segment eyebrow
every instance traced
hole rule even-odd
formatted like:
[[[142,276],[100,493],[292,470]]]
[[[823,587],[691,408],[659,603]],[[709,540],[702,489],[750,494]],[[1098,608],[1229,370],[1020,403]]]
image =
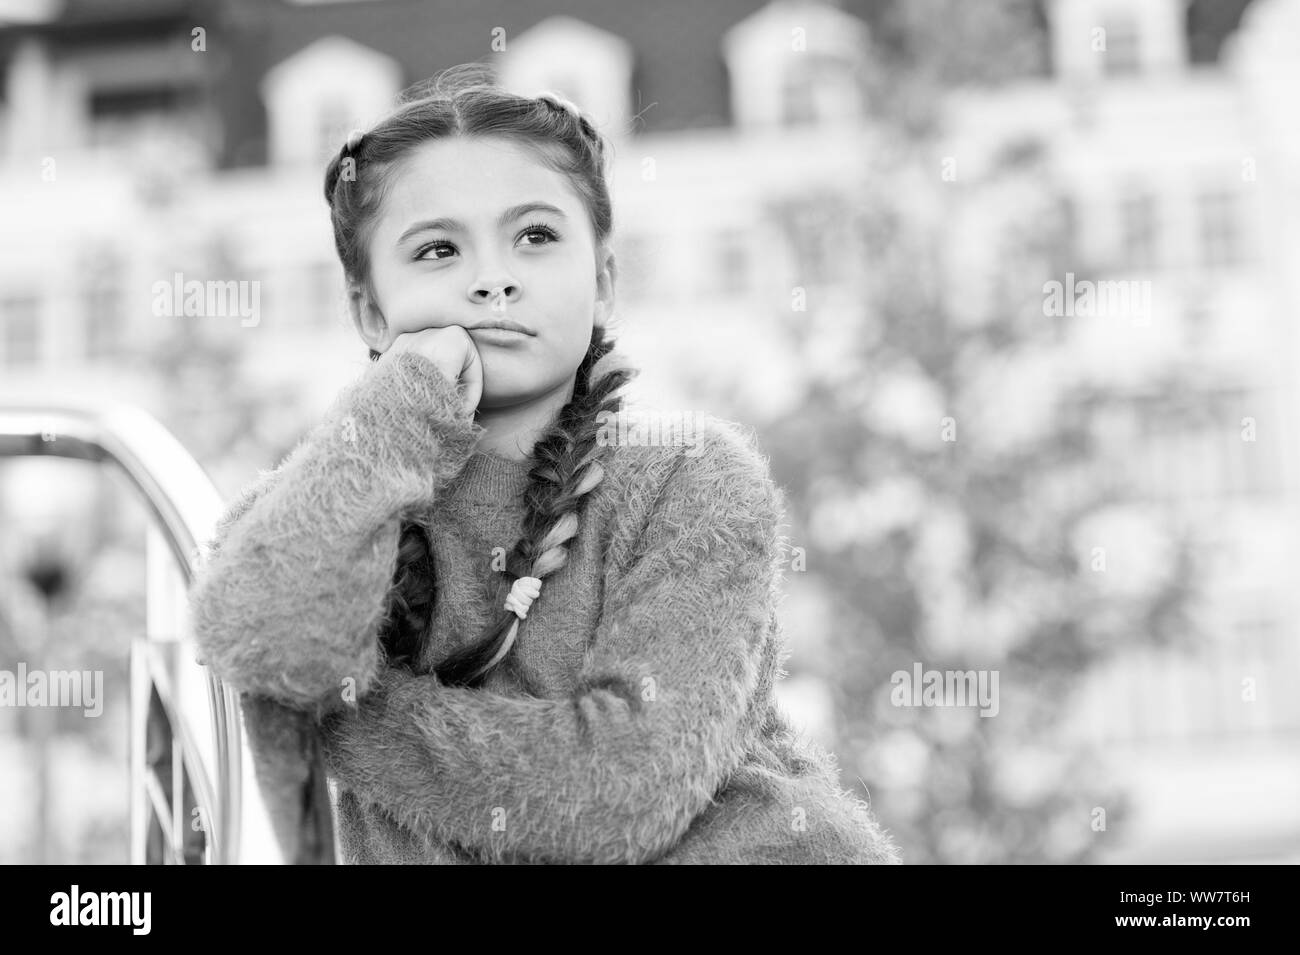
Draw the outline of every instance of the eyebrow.
[[[497,225],[501,226],[531,212],[546,212],[567,220],[566,214],[560,209],[552,204],[540,201],[528,201],[508,208],[499,215]],[[404,231],[397,240],[399,244],[416,234],[425,231],[462,231],[466,228],[460,221],[452,218],[443,217],[415,223]]]

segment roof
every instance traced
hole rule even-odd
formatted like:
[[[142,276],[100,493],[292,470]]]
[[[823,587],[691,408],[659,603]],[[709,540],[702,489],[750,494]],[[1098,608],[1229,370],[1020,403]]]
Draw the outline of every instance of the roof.
[[[170,33],[187,43],[192,25],[206,25],[215,106],[222,116],[225,144],[224,166],[265,162],[266,117],[258,84],[272,67],[323,37],[340,34],[394,58],[407,85],[462,62],[490,59],[492,28],[504,27],[507,41],[555,14],[573,17],[626,39],[636,52],[630,106],[645,133],[711,127],[730,123],[729,79],[723,58],[722,38],[729,29],[765,7],[768,0],[660,0],[654,3],[613,3],[603,0],[345,0],[310,4],[285,0],[69,0],[56,20],[45,24],[0,26],[0,60],[19,34],[38,32],[57,42],[102,45]],[[1192,61],[1212,62],[1251,0],[1190,0],[1186,19]],[[909,53],[895,5],[907,0],[826,0],[866,23],[874,39],[873,56],[905,59]],[[1041,54],[1027,69],[1045,73],[1049,69],[1046,0],[1007,0],[1024,6],[1026,26]]]

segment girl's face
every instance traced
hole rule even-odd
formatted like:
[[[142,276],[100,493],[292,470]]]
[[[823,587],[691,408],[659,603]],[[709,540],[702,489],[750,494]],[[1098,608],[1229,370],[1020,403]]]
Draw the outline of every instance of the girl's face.
[[[465,327],[479,352],[485,378],[480,408],[507,408],[555,391],[570,382],[589,346],[593,326],[604,326],[613,308],[615,269],[612,254],[599,255],[586,207],[564,177],[540,164],[528,150],[502,138],[455,137],[430,141],[412,149],[389,170],[390,186],[369,242],[373,299],[362,289],[353,289],[349,301],[358,330],[371,348],[383,353],[399,334],[452,325]],[[479,326],[498,321],[518,322],[528,333],[490,330]]]

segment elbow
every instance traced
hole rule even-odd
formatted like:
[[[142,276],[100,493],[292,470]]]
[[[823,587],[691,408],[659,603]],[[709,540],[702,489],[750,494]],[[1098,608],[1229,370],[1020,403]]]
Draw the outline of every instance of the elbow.
[[[316,621],[308,615],[290,617],[259,604],[253,597],[258,591],[229,575],[216,574],[202,579],[191,592],[190,605],[192,629],[200,660],[233,689],[269,698],[285,705],[321,714],[342,708],[368,690],[379,668],[378,642],[374,636],[379,621],[366,621],[366,627],[350,627],[343,621]]]
[[[708,799],[699,800],[676,798],[661,785],[654,785],[639,795],[620,812],[612,813],[599,828],[605,835],[593,844],[581,848],[577,854],[595,864],[652,864],[671,851],[685,835],[697,814],[708,804]]]
[[[649,810],[639,814],[629,822],[630,839],[620,861],[629,864],[651,864],[672,850],[684,836],[692,822],[695,812],[666,805],[657,808],[651,801]]]
[[[667,724],[645,705],[627,682],[616,678],[585,682],[577,701],[580,736],[601,742],[593,746],[588,765],[599,768],[581,784],[587,791],[587,813],[577,815],[574,835],[577,843],[568,855],[600,864],[643,864],[653,862],[675,847],[701,812],[708,808],[731,767],[740,757],[738,744],[732,744],[718,726],[695,727],[680,720]],[[593,729],[602,723],[621,723],[622,730],[609,737]]]
[[[711,783],[714,773],[700,771],[698,756],[693,759],[685,751],[677,750],[646,758],[628,770],[623,779],[638,780],[635,784],[623,786],[621,796],[606,825],[608,837],[598,849],[596,861],[605,864],[652,864],[673,849],[686,834],[695,820],[712,802],[717,787]]]

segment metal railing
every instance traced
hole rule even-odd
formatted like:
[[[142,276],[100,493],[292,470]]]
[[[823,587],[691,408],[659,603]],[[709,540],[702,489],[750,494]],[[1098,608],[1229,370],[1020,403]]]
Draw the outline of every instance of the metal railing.
[[[7,400],[0,404],[0,457],[49,456],[85,460],[116,467],[137,491],[150,517],[146,546],[146,629],[132,641],[130,668],[130,842],[132,863],[219,864],[283,862],[268,812],[257,786],[236,693],[198,660],[188,620],[187,591],[200,565],[203,549],[223,512],[223,501],[206,473],[172,434],[143,410],[123,403],[24,403]],[[333,854],[333,832],[314,835]]]

